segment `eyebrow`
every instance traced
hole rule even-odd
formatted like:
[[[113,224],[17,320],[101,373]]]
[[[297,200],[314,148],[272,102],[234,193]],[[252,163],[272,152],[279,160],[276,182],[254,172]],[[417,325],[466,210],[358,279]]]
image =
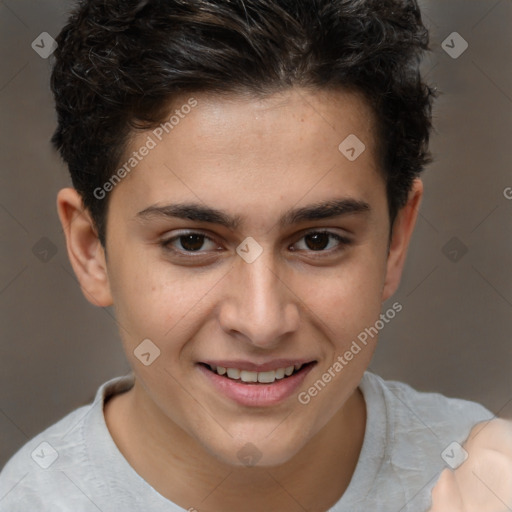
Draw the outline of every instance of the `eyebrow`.
[[[242,217],[229,215],[225,212],[197,203],[179,203],[160,206],[155,204],[139,212],[135,217],[145,220],[156,218],[177,218],[220,225],[232,230],[236,230],[242,225]],[[329,219],[354,214],[362,214],[371,212],[371,207],[368,202],[352,198],[342,198],[320,202],[288,211],[278,220],[278,224],[282,228],[303,222]]]

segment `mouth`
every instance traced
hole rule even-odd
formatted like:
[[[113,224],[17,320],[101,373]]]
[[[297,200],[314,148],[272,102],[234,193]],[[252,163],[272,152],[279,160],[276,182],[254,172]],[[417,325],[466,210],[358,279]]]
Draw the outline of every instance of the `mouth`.
[[[297,374],[316,363],[316,361],[312,361],[308,363],[300,363],[281,367],[274,370],[260,371],[254,371],[237,368],[220,366],[203,363],[199,363],[213,373],[225,378],[247,384],[271,384],[277,381],[291,377]]]
[[[280,360],[262,365],[239,361],[219,361],[199,362],[196,366],[202,376],[206,379],[207,393],[216,392],[220,396],[245,407],[263,407],[276,406],[298,392],[306,377],[318,361],[302,361]]]

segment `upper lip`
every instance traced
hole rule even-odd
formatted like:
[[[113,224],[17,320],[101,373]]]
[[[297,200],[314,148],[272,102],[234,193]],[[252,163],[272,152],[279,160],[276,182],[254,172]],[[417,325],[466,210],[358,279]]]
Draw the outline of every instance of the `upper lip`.
[[[304,365],[315,361],[311,359],[277,359],[263,363],[255,363],[250,361],[240,360],[212,360],[200,361],[204,364],[217,367],[232,368],[249,371],[259,372],[272,371],[281,368],[286,368],[290,366],[300,365]]]

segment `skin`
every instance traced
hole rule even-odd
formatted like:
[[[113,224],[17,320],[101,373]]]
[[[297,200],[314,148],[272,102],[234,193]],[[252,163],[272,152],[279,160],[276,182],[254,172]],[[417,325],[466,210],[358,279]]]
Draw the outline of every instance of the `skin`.
[[[442,473],[432,492],[432,507],[429,512],[505,512],[511,510],[512,506],[512,424],[509,420],[497,419],[490,422],[481,423],[474,427],[464,447],[468,455],[467,460],[454,470],[445,469]]]
[[[198,370],[197,363],[208,359],[241,359],[258,363],[279,358],[303,358],[317,362],[298,391],[307,390],[350,346],[359,333],[379,319],[383,301],[392,296],[398,286],[423,191],[422,181],[415,180],[406,206],[398,214],[388,252],[390,227],[384,181],[376,160],[373,115],[364,100],[352,93],[291,90],[264,99],[194,95],[199,103],[111,193],[107,223],[106,254],[98,239],[91,219],[74,189],[63,189],[58,196],[58,210],[66,234],[69,256],[86,298],[98,306],[114,305],[125,350],[136,376],[134,388],[110,400],[105,407],[106,422],[116,444],[134,469],[162,495],[183,507],[208,512],[243,510],[325,511],[342,496],[352,477],[363,441],[366,418],[365,400],[357,387],[375,349],[375,338],[307,405],[300,404],[295,395],[272,407],[241,406],[216,392]],[[142,218],[139,213],[148,207],[188,201],[223,210],[228,215],[241,218],[236,230],[215,224],[154,215]],[[276,221],[290,210],[343,197],[368,202],[369,211],[282,226]],[[200,248],[206,255],[178,256],[161,245],[180,230],[199,230],[214,239]],[[324,251],[312,251],[304,236],[320,229],[347,236],[352,242],[345,246],[330,238]],[[339,152],[338,145],[351,133],[363,141],[367,149],[352,163]],[[146,367],[134,356],[133,350],[147,337],[162,351],[159,358]],[[264,251],[249,265],[235,251],[247,236],[253,237]],[[249,442],[262,454],[256,466],[246,467],[236,453]],[[128,153],[141,147],[150,132],[134,134]],[[185,253],[178,239],[170,246]],[[187,96],[173,106],[185,104]]]

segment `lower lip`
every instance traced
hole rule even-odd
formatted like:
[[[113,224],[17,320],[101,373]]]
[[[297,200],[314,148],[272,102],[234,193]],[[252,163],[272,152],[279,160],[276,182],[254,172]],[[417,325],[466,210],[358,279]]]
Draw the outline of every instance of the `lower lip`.
[[[315,364],[309,364],[296,373],[289,377],[277,380],[270,384],[252,383],[244,383],[239,380],[235,380],[216,374],[201,364],[197,364],[199,369],[220,393],[231,399],[240,405],[246,406],[259,407],[270,406],[278,404],[286,399],[296,392],[303,382],[309,372]]]

